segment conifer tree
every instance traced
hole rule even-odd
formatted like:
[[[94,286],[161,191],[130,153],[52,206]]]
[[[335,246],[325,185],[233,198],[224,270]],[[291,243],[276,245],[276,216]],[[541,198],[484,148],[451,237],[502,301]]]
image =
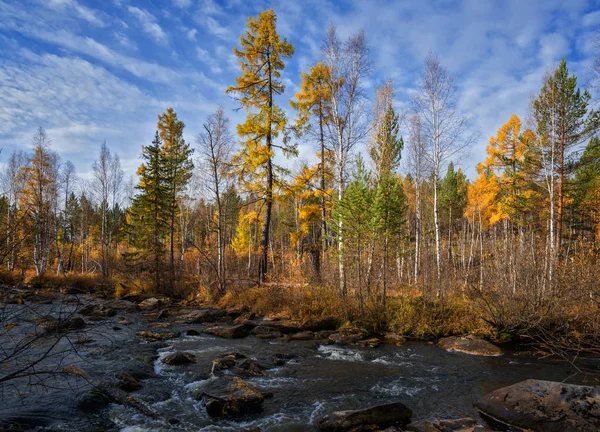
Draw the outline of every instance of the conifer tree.
[[[191,177],[194,166],[191,158],[193,150],[183,138],[184,123],[178,119],[177,115],[172,108],[167,108],[166,112],[158,116],[158,130],[163,144],[161,157],[164,170],[165,182],[168,203],[169,221],[169,264],[171,276],[171,289],[175,279],[175,260],[174,251],[176,223],[180,209],[180,199]]]
[[[274,193],[274,185],[279,181],[276,177],[277,168],[273,162],[276,147],[287,153],[295,153],[295,148],[284,142],[280,145],[275,143],[275,139],[284,131],[286,124],[285,111],[275,104],[274,97],[283,94],[285,87],[281,80],[281,71],[286,67],[282,59],[292,57],[295,48],[285,39],[281,39],[276,30],[276,15],[272,9],[261,12],[256,18],[252,17],[248,18],[246,34],[240,37],[240,49],[234,47],[234,53],[238,58],[242,74],[236,78],[236,84],[227,88],[227,93],[239,95],[239,104],[247,111],[247,120],[236,128],[241,140],[241,149],[234,161],[240,167],[246,190],[256,192],[264,200],[265,210],[260,243],[260,259],[258,271],[258,283],[264,282],[268,267],[268,257],[269,239]]]
[[[142,147],[142,156],[143,162],[137,173],[140,179],[136,188],[139,192],[133,201],[130,211],[130,223],[132,231],[133,244],[141,250],[144,255],[149,255],[152,263],[151,268],[154,278],[155,289],[160,290],[164,287],[161,278],[162,264],[165,247],[165,239],[171,228],[172,202],[169,192],[171,186],[167,181],[167,176],[165,170],[162,143],[158,131],[157,131],[151,145]]]

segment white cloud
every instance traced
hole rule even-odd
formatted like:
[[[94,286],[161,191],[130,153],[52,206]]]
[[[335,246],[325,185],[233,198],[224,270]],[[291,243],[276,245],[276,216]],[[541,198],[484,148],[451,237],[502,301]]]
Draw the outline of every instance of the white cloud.
[[[47,0],[46,5],[51,8],[61,10],[72,10],[80,18],[95,26],[100,27],[105,27],[105,23],[98,17],[99,13],[87,7],[81,5],[75,0]]]
[[[173,5],[176,7],[184,9],[190,7],[192,4],[192,0],[173,0]]]
[[[192,29],[188,31],[187,30],[186,35],[187,39],[191,41],[196,41],[196,37],[197,31],[196,29]]]
[[[157,43],[162,44],[166,44],[168,40],[166,33],[165,33],[157,22],[157,18],[145,10],[133,6],[129,6],[128,10],[132,15],[136,17],[142,26],[143,31],[153,38]]]

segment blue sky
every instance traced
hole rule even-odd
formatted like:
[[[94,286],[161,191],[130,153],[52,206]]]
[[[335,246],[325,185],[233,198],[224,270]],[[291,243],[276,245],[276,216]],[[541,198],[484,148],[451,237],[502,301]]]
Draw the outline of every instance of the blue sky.
[[[283,73],[287,98],[296,91],[301,71],[317,61],[327,24],[334,23],[344,38],[364,27],[374,63],[373,73],[366,85],[371,91],[390,77],[395,83],[398,107],[405,106],[417,80],[422,61],[430,50],[438,53],[443,64],[453,73],[459,88],[459,107],[470,116],[482,137],[458,163],[472,176],[475,164],[483,159],[487,140],[513,113],[525,116],[531,94],[538,92],[544,73],[564,56],[570,68],[584,85],[600,22],[600,5],[594,1],[512,0],[419,1],[319,0],[297,1],[179,0],[0,0],[0,148],[0,163],[5,162],[12,148],[29,148],[36,127],[44,126],[63,160],[72,160],[82,178],[88,177],[102,141],[120,156],[127,175],[136,172],[141,145],[151,142],[158,114],[171,105],[186,124],[185,136],[192,144],[206,116],[221,104],[235,124],[243,118],[234,101],[223,93],[239,70],[231,49],[237,44],[248,17],[272,6],[278,16],[278,29],[297,49]],[[300,148],[303,159],[311,158],[313,143],[303,143]]]

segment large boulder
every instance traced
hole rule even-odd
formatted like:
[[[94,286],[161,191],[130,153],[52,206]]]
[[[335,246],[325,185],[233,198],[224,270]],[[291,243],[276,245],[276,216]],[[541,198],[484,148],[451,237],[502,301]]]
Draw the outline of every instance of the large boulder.
[[[485,356],[497,356],[502,354],[501,349],[489,342],[471,335],[465,336],[455,336],[444,338],[438,342],[438,346],[446,351],[466,353],[467,354]]]
[[[600,388],[589,386],[581,386],[548,381],[534,380],[528,380],[499,389],[481,398],[475,405],[483,417],[494,423],[498,423],[526,430],[549,432],[560,432],[567,431],[590,432],[600,430]]]
[[[224,338],[236,339],[240,338],[244,338],[248,336],[252,328],[244,323],[232,326],[217,326],[206,328],[204,331],[205,333]]]
[[[396,402],[383,405],[369,407],[364,409],[334,412],[320,422],[319,427],[320,431],[335,432],[341,432],[355,430],[368,427],[380,429],[395,426],[403,427],[409,423],[412,415],[412,411],[400,402]]]
[[[243,380],[237,377],[221,377],[210,383],[208,387],[196,394],[196,398],[200,399],[204,402],[208,415],[212,417],[233,417],[255,412],[261,411],[264,398],[264,394],[255,387]]]

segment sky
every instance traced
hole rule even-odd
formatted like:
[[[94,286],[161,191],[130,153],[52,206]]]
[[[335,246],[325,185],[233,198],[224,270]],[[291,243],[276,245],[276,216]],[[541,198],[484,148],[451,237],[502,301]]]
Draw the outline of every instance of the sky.
[[[473,178],[476,164],[484,158],[488,139],[514,113],[524,118],[531,96],[539,90],[544,74],[564,57],[571,72],[577,74],[580,86],[585,86],[600,24],[600,2],[583,0],[466,0],[462,1],[292,0],[271,1],[259,0],[0,0],[0,149],[0,164],[5,163],[13,149],[31,149],[32,136],[40,125],[45,128],[62,161],[72,160],[80,176],[88,179],[103,140],[120,158],[126,175],[133,175],[140,163],[141,146],[152,142],[158,115],[171,106],[186,125],[184,137],[193,145],[206,117],[221,105],[234,125],[244,119],[235,100],[224,93],[240,71],[233,50],[245,29],[247,18],[272,7],[277,15],[277,31],[296,47],[294,56],[287,61],[281,78],[286,85],[285,100],[298,90],[301,72],[317,62],[327,26],[334,23],[343,39],[364,28],[373,64],[372,74],[364,84],[370,94],[387,79],[393,79],[398,108],[406,107],[417,82],[423,60],[431,50],[456,79],[459,109],[469,117],[480,138],[456,163]],[[300,157],[310,161],[316,143],[301,142]],[[294,114],[285,101],[281,101],[292,119]]]

